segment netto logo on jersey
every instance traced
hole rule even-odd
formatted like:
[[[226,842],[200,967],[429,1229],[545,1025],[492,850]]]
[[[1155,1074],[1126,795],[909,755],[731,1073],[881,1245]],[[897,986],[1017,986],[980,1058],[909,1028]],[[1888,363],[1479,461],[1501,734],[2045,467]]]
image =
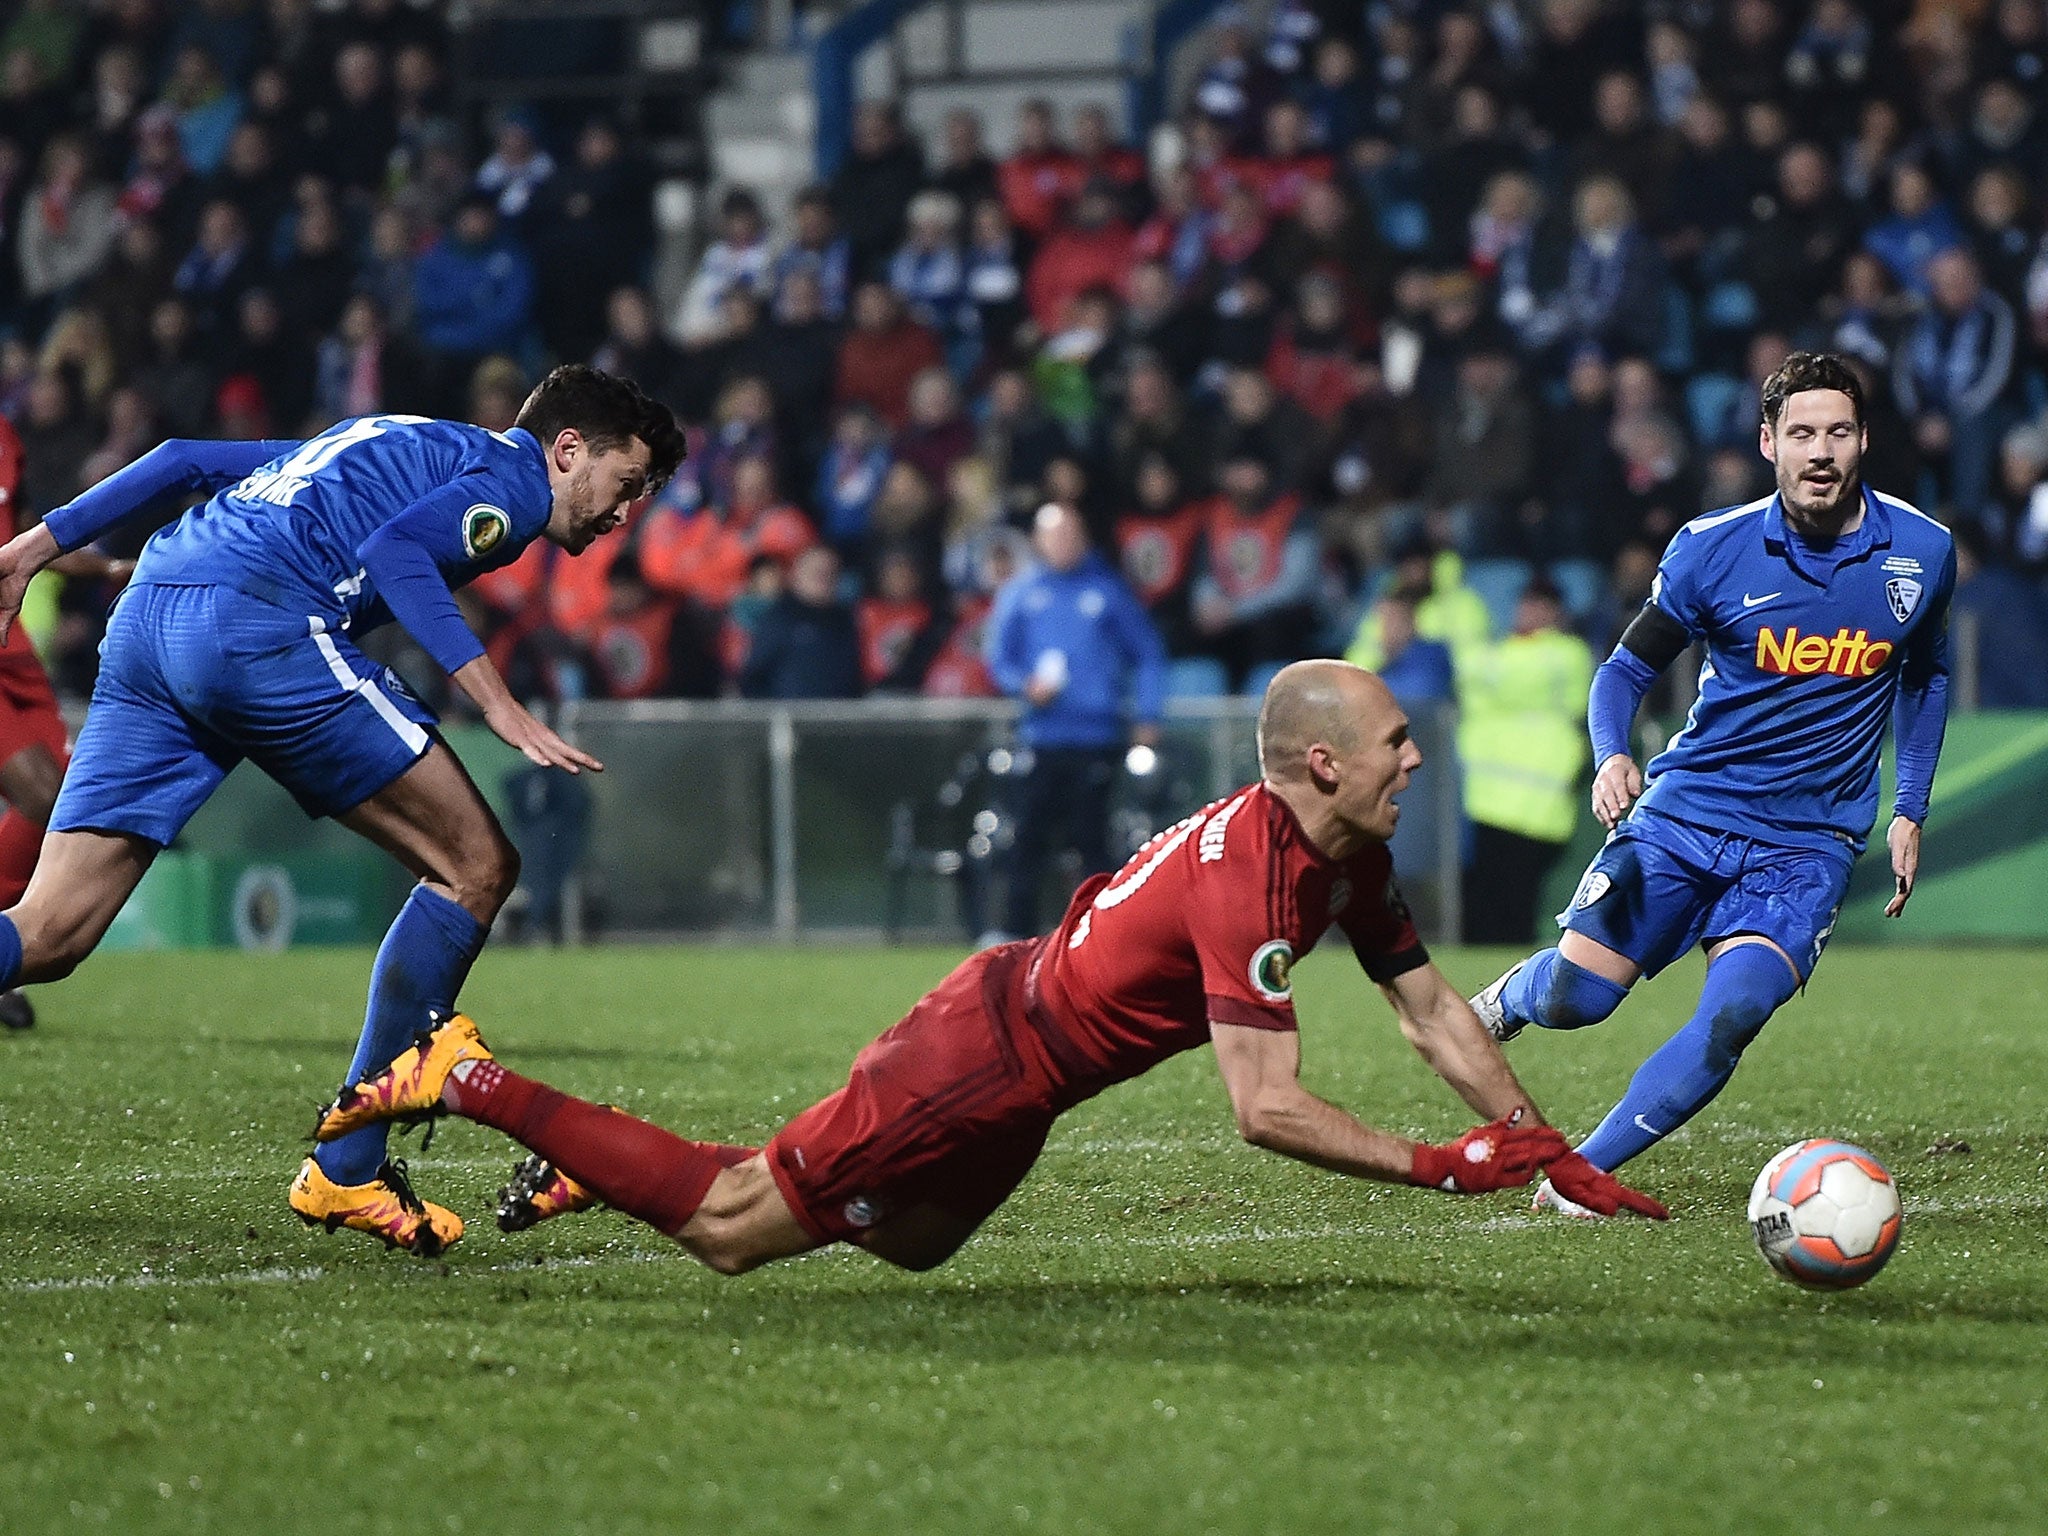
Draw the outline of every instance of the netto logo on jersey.
[[[1867,678],[1876,675],[1893,656],[1894,647],[1889,641],[1871,641],[1865,628],[1852,633],[1843,627],[1832,637],[1816,634],[1804,635],[1793,625],[1781,634],[1768,626],[1758,632],[1755,663],[1759,670],[1797,677],[1807,677],[1825,674],[1851,678]]]
[[[1249,968],[1249,976],[1255,990],[1265,999],[1275,1002],[1287,1001],[1291,996],[1291,969],[1295,958],[1291,945],[1284,941],[1274,940],[1260,946],[1252,958]]]

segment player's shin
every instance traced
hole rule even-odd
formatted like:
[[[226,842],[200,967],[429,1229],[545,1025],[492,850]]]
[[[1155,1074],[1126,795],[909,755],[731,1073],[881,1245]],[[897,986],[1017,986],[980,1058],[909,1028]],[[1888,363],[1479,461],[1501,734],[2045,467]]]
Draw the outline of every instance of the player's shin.
[[[1555,947],[1533,956],[1508,980],[1500,999],[1505,1018],[1516,1027],[1529,1022],[1547,1029],[1576,1029],[1604,1021],[1627,995],[1628,989],[1563,957]]]
[[[493,1060],[460,1063],[449,1078],[442,1100],[455,1113],[505,1132],[611,1205],[674,1238],[697,1212],[718,1173],[753,1154],[753,1149],[690,1141],[610,1107],[572,1097],[508,1070]]]
[[[1719,1093],[1732,1075],[1741,1054],[1775,1010],[1791,998],[1799,983],[1788,962],[1773,946],[1744,943],[1724,951],[1710,963],[1697,1010],[1691,1019],[1637,1070],[1623,1099],[1578,1150],[1597,1167],[1612,1171],[1687,1122]]]
[[[353,1084],[381,1071],[428,1025],[430,1012],[447,1014],[485,940],[485,929],[464,907],[421,884],[415,888],[385,937],[374,964],[364,1027],[345,1084]],[[388,1126],[370,1125],[320,1147],[315,1155],[324,1173],[339,1184],[360,1183],[371,1177],[383,1162]]]

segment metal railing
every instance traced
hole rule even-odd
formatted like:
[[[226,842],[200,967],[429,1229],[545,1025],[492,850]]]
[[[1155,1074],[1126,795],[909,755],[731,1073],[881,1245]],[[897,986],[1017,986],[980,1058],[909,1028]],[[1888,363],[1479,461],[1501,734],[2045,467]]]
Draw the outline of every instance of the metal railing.
[[[999,701],[870,700],[857,702],[586,702],[563,707],[560,727],[606,762],[607,772],[589,782],[588,842],[566,908],[565,937],[685,934],[792,940],[816,937],[963,940],[987,925],[1015,827],[1011,801],[1030,754],[1015,739],[1015,706]],[[1133,849],[1155,830],[1256,777],[1255,699],[1178,701],[1170,711],[1152,771],[1124,774],[1112,808],[1114,848]],[[1459,926],[1460,815],[1453,710],[1429,710],[1413,724],[1428,761],[1407,794],[1394,854],[1405,886],[1429,937],[1454,940]],[[1065,889],[1048,884],[1043,910]]]

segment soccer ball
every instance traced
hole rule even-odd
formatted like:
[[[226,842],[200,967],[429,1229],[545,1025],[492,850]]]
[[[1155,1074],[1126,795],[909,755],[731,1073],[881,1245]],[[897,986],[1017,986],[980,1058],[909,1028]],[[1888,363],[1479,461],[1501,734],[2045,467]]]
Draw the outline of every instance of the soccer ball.
[[[1768,1162],[1754,1183],[1747,1210],[1756,1244],[1765,1261],[1781,1275],[1802,1286],[1817,1289],[1847,1289],[1866,1283],[1885,1265],[1898,1244],[1902,1221],[1901,1202],[1891,1175],[1873,1155],[1853,1145],[1830,1139],[1808,1139],[1786,1148]]]

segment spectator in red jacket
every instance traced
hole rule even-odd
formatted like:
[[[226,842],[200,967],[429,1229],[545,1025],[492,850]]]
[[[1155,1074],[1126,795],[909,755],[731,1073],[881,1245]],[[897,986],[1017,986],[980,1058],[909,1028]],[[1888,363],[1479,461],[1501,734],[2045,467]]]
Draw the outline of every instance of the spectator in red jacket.
[[[1073,157],[1077,172],[1077,186],[1097,179],[1107,182],[1114,190],[1125,212],[1131,211],[1147,177],[1144,157],[1117,140],[1108,109],[1096,102],[1079,106],[1073,117]]]
[[[901,547],[885,551],[878,562],[874,595],[861,598],[855,608],[863,681],[870,691],[917,693],[941,635],[933,635],[934,613],[923,595],[923,568],[915,552]]]
[[[1029,99],[1020,106],[1014,151],[999,166],[998,179],[1001,195],[1013,225],[1035,238],[1046,236],[1058,225],[1067,205],[1081,188],[1080,172],[1074,156],[1058,141],[1053,107],[1043,99]]]
[[[860,285],[853,302],[853,324],[841,345],[834,398],[838,405],[858,403],[869,406],[892,430],[899,430],[907,423],[910,382],[924,369],[943,364],[943,353],[936,333],[907,316],[899,299],[886,284],[871,282]]]
[[[1134,256],[1135,243],[1132,229],[1118,216],[1114,193],[1107,183],[1090,182],[1076,202],[1070,223],[1050,236],[1035,257],[1026,287],[1031,312],[1042,333],[1051,334],[1063,324],[1071,301],[1090,287],[1105,287],[1119,294]]]
[[[1268,108],[1264,120],[1264,155],[1232,160],[1231,173],[1255,188],[1270,215],[1277,217],[1291,215],[1298,207],[1308,184],[1334,182],[1337,167],[1331,156],[1313,148],[1310,141],[1310,121],[1304,108],[1293,100],[1281,100]]]
[[[1297,284],[1295,308],[1276,330],[1264,371],[1278,393],[1298,403],[1323,428],[1330,427],[1356,393],[1355,364],[1358,352],[1356,331],[1345,308],[1344,294],[1336,278],[1318,270],[1307,275]]]
[[[713,647],[714,626],[700,607],[656,591],[646,579],[635,556],[627,552],[614,561],[607,574],[605,610],[594,626],[589,649],[598,692],[605,698],[708,697],[716,695],[720,669]]]

